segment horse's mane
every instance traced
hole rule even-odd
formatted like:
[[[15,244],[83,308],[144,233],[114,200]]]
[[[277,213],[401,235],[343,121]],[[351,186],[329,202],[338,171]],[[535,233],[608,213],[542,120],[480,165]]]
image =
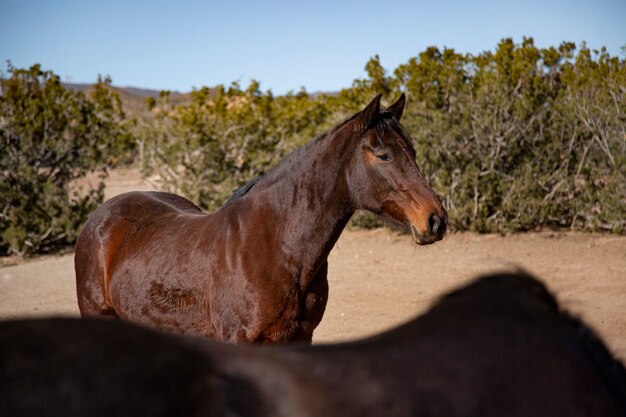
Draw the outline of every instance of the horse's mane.
[[[287,160],[287,156],[280,161],[266,173],[258,176],[254,178],[244,185],[236,189],[222,207],[226,207],[245,196],[248,192],[268,174],[281,166],[283,161]],[[310,144],[318,142],[324,139],[354,119],[355,115],[353,115],[332,128],[331,129],[320,134],[316,138],[305,145],[293,151],[292,154],[298,153],[307,148]]]
[[[410,136],[401,124],[386,110],[382,110],[372,121],[369,127],[379,129],[390,129],[394,130],[404,138],[410,138]],[[254,178],[244,185],[236,189],[222,207],[226,207],[245,196],[254,186],[270,173],[280,167],[284,161],[289,157],[285,157],[267,172]],[[305,145],[293,151],[290,155],[292,156],[300,153],[306,149],[312,144],[323,140],[337,131],[355,119],[359,113],[355,113],[332,128],[320,134],[316,138]]]
[[[224,204],[223,207],[226,207],[238,200],[248,193],[260,180],[264,176],[261,175],[254,178],[243,186],[236,189],[229,198]]]

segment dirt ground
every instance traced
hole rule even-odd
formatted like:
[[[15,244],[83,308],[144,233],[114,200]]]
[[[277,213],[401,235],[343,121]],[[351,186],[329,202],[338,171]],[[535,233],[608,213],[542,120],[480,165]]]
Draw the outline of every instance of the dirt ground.
[[[404,322],[423,312],[443,293],[465,283],[484,273],[521,267],[541,278],[556,295],[563,307],[583,319],[596,330],[620,359],[626,362],[626,236],[544,232],[503,236],[462,233],[450,234],[442,241],[427,247],[413,245],[411,238],[386,230],[370,231],[344,231],[329,257],[329,303],[324,317],[314,336],[314,343],[342,341],[367,336]],[[78,315],[75,291],[72,252],[61,255],[40,257],[28,260],[2,259],[0,269],[0,318],[59,315]],[[107,198],[124,191],[151,189],[151,184],[142,180],[134,170],[117,170],[107,181]]]

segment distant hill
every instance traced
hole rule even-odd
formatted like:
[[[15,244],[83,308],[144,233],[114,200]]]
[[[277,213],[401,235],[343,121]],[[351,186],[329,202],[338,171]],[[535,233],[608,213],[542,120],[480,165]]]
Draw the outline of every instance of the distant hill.
[[[122,102],[124,110],[128,115],[135,116],[150,116],[152,113],[148,111],[146,99],[153,98],[158,102],[160,97],[161,90],[157,90],[132,87],[128,87],[110,86],[119,96]],[[189,103],[191,100],[191,92],[183,93],[175,91],[170,91],[170,104],[175,105]],[[74,91],[80,91],[88,95],[93,89],[93,84],[73,83],[62,83],[65,87]],[[324,95],[336,96],[340,92],[314,92],[309,95],[314,98]]]
[[[153,98],[159,100],[161,90],[156,90],[133,87],[128,87],[110,86],[119,96],[123,105],[124,111],[130,115],[145,115],[149,113],[147,108],[146,99]],[[191,93],[183,93],[172,91],[170,94],[170,103],[175,105],[189,102],[191,99]],[[63,83],[65,87],[74,91],[80,91],[88,95],[93,89],[93,84],[71,83]]]

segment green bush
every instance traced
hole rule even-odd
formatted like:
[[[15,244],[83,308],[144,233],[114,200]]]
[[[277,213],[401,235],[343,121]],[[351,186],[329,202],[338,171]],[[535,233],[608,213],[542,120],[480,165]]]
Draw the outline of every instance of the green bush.
[[[537,48],[531,38],[519,44],[504,38],[494,51],[476,55],[460,54],[451,49],[429,48],[388,74],[377,55],[365,65],[367,76],[335,94],[308,94],[305,90],[277,97],[254,82],[245,89],[236,84],[195,90],[187,103],[172,105],[168,92],[162,92],[161,99],[146,102],[148,117],[126,118],[119,99],[109,88],[109,80],[99,80],[90,97],[64,89],[57,76],[34,66],[27,70],[11,68],[0,80],[0,253],[26,253],[46,251],[74,242],[81,224],[102,199],[102,186],[81,194],[72,185],[74,180],[114,162],[136,158],[145,175],[158,174],[165,189],[185,195],[208,211],[221,205],[235,189],[268,170],[289,151],[308,142],[366,105],[380,91],[388,104],[405,91],[409,99],[402,121],[414,138],[420,167],[449,210],[451,229],[484,232],[522,231],[545,227],[626,232],[626,60],[566,42],[555,48]],[[362,227],[379,227],[380,221],[369,214],[357,213],[351,224]]]
[[[604,50],[594,52],[583,46],[575,55],[575,44],[565,43],[558,48],[538,49],[529,38],[519,45],[506,38],[498,46],[495,53],[487,52],[477,56],[461,55],[449,49],[430,48],[395,71],[398,87],[408,92],[412,100],[406,111],[405,123],[414,136],[422,167],[449,208],[453,229],[486,232],[524,231],[540,227],[568,227],[577,229],[625,232],[626,218],[626,62],[611,56]]]
[[[126,128],[121,125],[124,118],[119,100],[109,92],[107,81],[98,81],[90,101],[83,93],[66,90],[57,76],[35,65],[28,69],[16,69],[9,65],[8,76],[0,78],[0,142],[2,149],[0,156],[0,254],[24,254],[49,251],[74,242],[80,227],[90,212],[102,201],[103,183],[95,189],[83,191],[69,187],[73,181],[102,166],[131,142]]]
[[[289,150],[304,143],[361,108],[380,91],[389,102],[405,91],[410,98],[402,121],[413,135],[420,166],[449,210],[452,229],[485,232],[523,231],[543,227],[551,227],[624,232],[626,224],[626,127],[626,63],[604,51],[590,51],[584,44],[577,52],[574,43],[564,43],[557,48],[537,49],[532,39],[526,38],[518,46],[510,39],[502,40],[495,51],[478,55],[460,54],[451,49],[429,48],[388,75],[376,55],[365,66],[367,76],[335,95],[310,95],[305,92],[278,97],[260,91],[257,82],[244,91],[237,85],[212,91],[205,88],[195,92],[193,103],[171,108],[165,102],[153,107],[160,115],[140,131],[144,171],[160,174],[168,189],[185,194],[208,210],[219,206],[234,189],[267,170]],[[356,226],[371,227],[381,224],[370,216],[360,214],[352,220]]]
[[[192,103],[169,108],[166,94],[162,95],[162,102],[156,108],[156,117],[139,128],[138,132],[141,166],[146,175],[157,174],[164,181],[165,189],[185,195],[205,209],[213,209],[221,205],[235,189],[271,168],[289,151],[304,144],[330,126],[335,115],[323,99],[313,99],[304,92],[278,97],[260,91],[258,83],[253,83],[244,91],[236,83],[227,88],[220,86],[212,90],[205,88],[192,92]]]

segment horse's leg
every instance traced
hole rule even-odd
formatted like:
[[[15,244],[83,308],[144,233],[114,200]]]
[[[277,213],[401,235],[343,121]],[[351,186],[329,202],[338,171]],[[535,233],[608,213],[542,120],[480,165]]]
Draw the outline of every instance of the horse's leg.
[[[311,344],[314,329],[318,326],[322,319],[326,306],[328,298],[328,282],[327,277],[328,267],[328,263],[324,262],[317,272],[308,289],[308,293],[305,296],[304,311],[302,325],[300,330],[294,340],[306,343]]]

